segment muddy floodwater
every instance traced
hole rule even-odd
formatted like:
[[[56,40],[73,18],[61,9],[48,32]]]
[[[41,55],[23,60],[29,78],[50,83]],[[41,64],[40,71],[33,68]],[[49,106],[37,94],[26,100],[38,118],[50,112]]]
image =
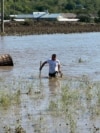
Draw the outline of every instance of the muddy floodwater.
[[[14,67],[0,67],[0,133],[100,133],[100,32],[96,32],[92,33],[65,34],[34,35],[24,36],[0,36],[0,54],[10,54],[12,58],[14,63]],[[58,58],[61,63],[61,69],[63,73],[63,77],[55,79],[48,79],[48,64],[42,70],[40,77],[39,78],[39,74],[40,61],[44,61],[51,57],[52,53],[56,53]]]

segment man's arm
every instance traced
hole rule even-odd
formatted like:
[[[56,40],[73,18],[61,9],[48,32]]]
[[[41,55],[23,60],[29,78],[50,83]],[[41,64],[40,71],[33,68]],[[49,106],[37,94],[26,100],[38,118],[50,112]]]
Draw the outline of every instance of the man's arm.
[[[61,70],[61,66],[62,65],[58,64],[58,72],[61,73],[62,73]]]
[[[46,60],[45,62],[43,62],[39,69],[41,71],[43,67],[47,62]]]
[[[62,75],[61,69],[60,71],[61,66],[62,65],[58,64],[58,71],[60,75],[61,78],[63,74]]]

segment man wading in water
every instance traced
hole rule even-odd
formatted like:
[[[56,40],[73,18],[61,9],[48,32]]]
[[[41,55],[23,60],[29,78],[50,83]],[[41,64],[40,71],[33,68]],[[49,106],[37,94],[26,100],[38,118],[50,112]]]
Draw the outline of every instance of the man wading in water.
[[[61,77],[62,77],[62,74],[60,70],[60,62],[57,58],[56,60],[56,54],[52,54],[52,55],[51,59],[48,60],[42,63],[42,65],[40,67],[40,73],[44,65],[48,63],[49,65],[49,76],[50,78],[55,77],[59,76],[58,75],[59,72]]]

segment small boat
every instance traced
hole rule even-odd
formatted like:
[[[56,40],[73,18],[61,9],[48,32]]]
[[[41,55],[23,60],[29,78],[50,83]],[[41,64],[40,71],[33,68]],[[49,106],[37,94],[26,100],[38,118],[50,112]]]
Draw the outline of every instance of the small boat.
[[[0,66],[13,66],[14,65],[13,62],[12,57],[8,54],[3,54],[5,55],[0,55]]]

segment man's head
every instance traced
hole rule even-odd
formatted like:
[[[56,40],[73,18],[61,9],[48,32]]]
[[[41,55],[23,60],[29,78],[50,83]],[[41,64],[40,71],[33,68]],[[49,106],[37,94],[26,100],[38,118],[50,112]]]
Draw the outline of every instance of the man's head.
[[[52,60],[56,60],[56,54],[52,54]]]

